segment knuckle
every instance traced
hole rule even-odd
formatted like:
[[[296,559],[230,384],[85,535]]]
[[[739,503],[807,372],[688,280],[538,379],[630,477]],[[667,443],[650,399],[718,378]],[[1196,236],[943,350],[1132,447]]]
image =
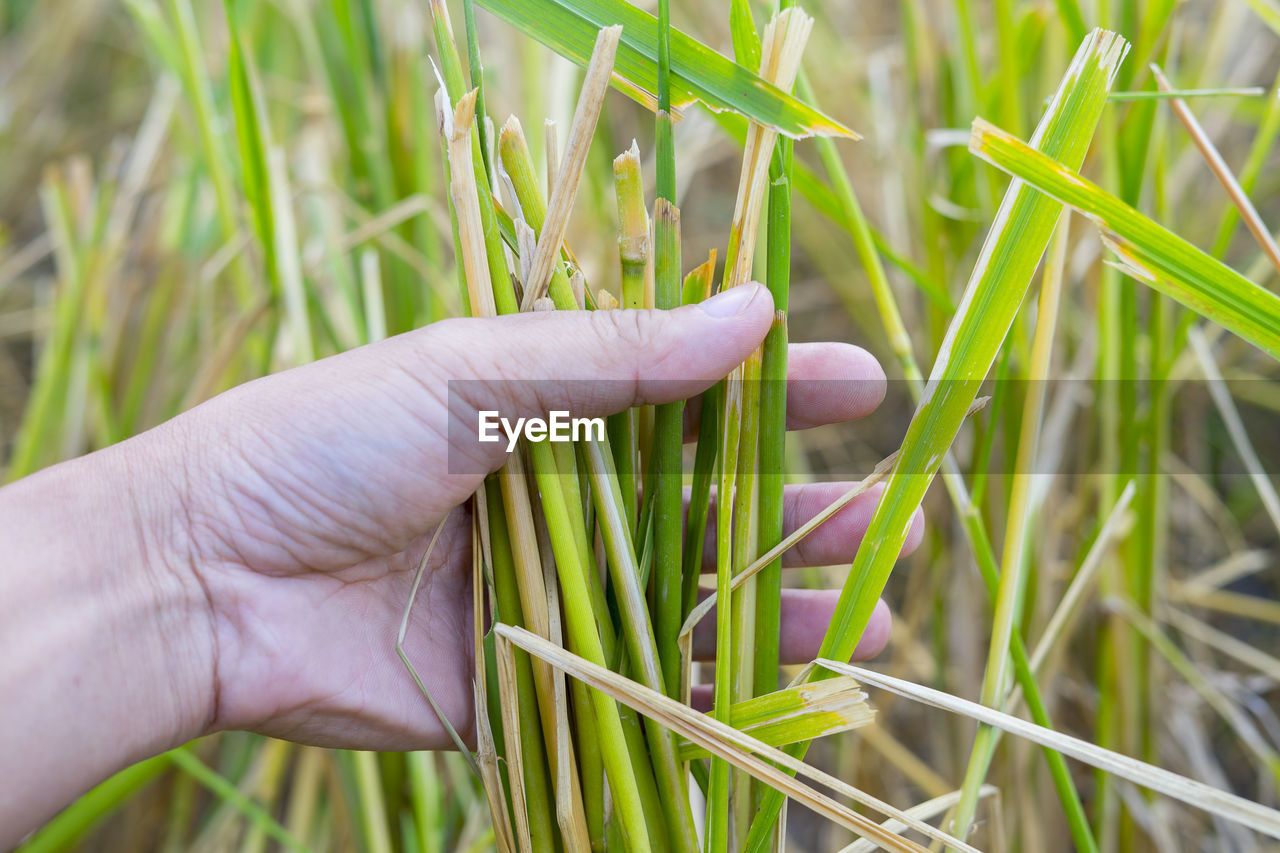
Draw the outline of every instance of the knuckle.
[[[620,345],[628,349],[636,349],[644,346],[652,340],[655,329],[655,319],[651,311],[619,310],[592,312],[591,317],[592,326],[601,344],[613,347]]]

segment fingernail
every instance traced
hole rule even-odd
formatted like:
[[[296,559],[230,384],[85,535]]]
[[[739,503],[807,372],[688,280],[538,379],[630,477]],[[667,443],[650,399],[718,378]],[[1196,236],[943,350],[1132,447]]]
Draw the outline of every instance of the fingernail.
[[[760,286],[755,284],[747,284],[733,287],[699,303],[702,310],[711,317],[719,319],[725,319],[741,313],[747,308],[760,292]]]

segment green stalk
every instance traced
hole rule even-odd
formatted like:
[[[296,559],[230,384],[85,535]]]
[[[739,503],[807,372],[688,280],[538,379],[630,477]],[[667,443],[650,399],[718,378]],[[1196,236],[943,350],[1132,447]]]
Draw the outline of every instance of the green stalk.
[[[540,236],[547,216],[547,206],[520,122],[512,115],[500,131],[498,144],[499,158],[510,180],[520,207],[520,214],[536,236]],[[548,292],[559,310],[577,310],[579,306],[573,294],[569,274],[563,259],[558,258],[554,264]]]
[[[573,721],[578,747],[579,765],[581,770],[579,781],[581,788],[589,834],[593,850],[604,850],[606,845],[604,763],[595,714],[592,708],[592,690],[574,678],[568,685],[574,712]]]
[[[718,481],[716,507],[717,519],[716,568],[717,607],[716,630],[718,658],[726,662],[732,662],[732,578],[733,510],[738,466],[739,428],[743,411],[741,383],[726,381],[723,385]],[[730,769],[726,761],[712,758],[707,797],[708,806],[706,838],[707,849],[713,851],[730,849],[729,831]],[[729,723],[733,696],[728,666],[717,667],[714,682],[713,716],[719,721]]]
[[[1067,821],[1075,849],[1084,853],[1096,853],[1098,846],[1064,756],[1053,748],[1044,747],[1043,753]],[[1018,684],[1022,689],[1027,706],[1034,722],[1046,729],[1052,729],[1051,721],[1038,686],[1021,634],[1016,625],[1011,636],[1010,651]],[[975,544],[975,556],[985,587],[993,603],[997,598],[999,580],[995,554],[992,549],[981,517],[973,505],[969,503],[967,512],[963,514],[964,527],[971,542]],[[952,472],[948,475],[959,481],[959,473]]]
[[[840,660],[849,659],[866,626],[908,531],[904,518],[909,520],[965,417],[1012,321],[1053,229],[1060,206],[1025,185],[1012,185],[971,278],[969,290],[941,348],[924,401],[912,420],[901,453],[854,563],[821,650],[822,657]],[[1097,31],[1081,48],[1033,139],[1034,145],[1077,167],[1082,162],[1126,46],[1117,36]]]
[[[702,394],[700,416],[686,524],[687,529],[682,560],[684,588],[683,613],[688,614],[696,604],[698,585],[702,571],[710,500],[710,487],[716,475],[715,471],[720,410],[722,405],[723,382],[718,382]],[[715,256],[714,249],[708,261],[691,271],[685,278],[683,304],[694,304],[709,297],[713,283]],[[688,699],[689,669],[682,659],[680,692],[678,696]]]
[[[842,682],[830,680],[803,684],[759,696],[735,704],[731,710],[731,726],[771,746],[782,746],[801,740],[809,740],[869,724],[874,721],[875,714],[858,684],[851,679]],[[709,758],[705,749],[686,741],[680,744],[681,758],[687,760]]]
[[[416,841],[422,853],[443,847],[446,842],[443,808],[443,785],[432,752],[414,751],[406,755],[410,796]]]
[[[382,781],[376,753],[366,751],[353,751],[351,756],[359,801],[361,822],[366,849],[371,853],[391,853],[391,835],[386,819],[386,808],[382,788]]]
[[[890,350],[907,375],[922,375],[915,358],[910,337],[903,322],[879,253],[876,249],[870,226],[859,202],[834,141],[827,138],[817,138],[816,143],[819,155],[842,208],[846,226],[868,278],[874,299],[884,324]],[[798,90],[802,98],[812,102],[814,93],[806,75],[801,71],[798,82]]]
[[[463,0],[464,24],[466,34],[469,66],[469,74],[472,87],[477,90],[477,103],[481,105],[485,104],[482,60],[480,56],[473,0]],[[480,149],[487,173],[492,174],[492,164],[488,161],[490,151],[485,122],[482,120],[477,123],[477,131],[480,144]],[[480,115],[485,115],[482,106],[477,109]]]
[[[653,450],[654,481],[653,551],[654,627],[667,695],[679,697],[681,659],[677,639],[685,616],[682,566],[684,513],[682,487],[683,401],[655,407]],[[666,197],[659,197],[655,204],[655,284],[656,308],[667,309],[679,307],[682,300],[682,277],[680,267],[679,211]]]
[[[733,499],[732,576],[736,576],[745,570],[758,553],[757,500],[762,352],[757,349],[741,367],[742,410],[738,452],[738,474]],[[755,694],[754,679],[756,628],[756,584],[759,576],[752,576],[731,592],[735,596],[726,607],[730,614],[731,644],[726,648],[717,646],[716,681],[720,680],[722,672],[727,669],[734,703],[751,698]],[[745,837],[751,816],[752,778],[740,770],[733,775],[735,839]]]
[[[608,556],[610,574],[623,615],[622,620],[630,663],[642,684],[657,692],[666,693],[655,637],[649,621],[629,524],[619,511],[623,504],[618,477],[612,465],[612,458],[599,443],[587,441],[581,444],[586,458],[602,536]],[[668,831],[670,849],[692,851],[697,849],[697,839],[682,766],[676,759],[674,734],[655,721],[648,721],[645,726],[657,782],[664,790],[662,803]]]
[[[239,787],[208,766],[185,746],[165,753],[163,757],[194,778],[229,806],[242,813],[247,819],[284,848],[299,853],[306,853],[307,848],[275,820],[273,816],[258,803],[241,791]]]
[[[716,462],[720,412],[723,402],[724,384],[720,381],[703,393],[688,512],[687,531],[682,562],[684,579],[684,594],[683,609],[686,614],[696,605],[698,582],[702,571],[710,503],[710,486],[716,475]],[[680,697],[687,697],[688,675],[682,666]]]
[[[1076,169],[979,120],[971,148],[980,157],[1083,213],[1100,229],[1104,243],[1114,253],[1128,275],[1242,337],[1272,357],[1280,360],[1280,297],[1259,286],[1078,174]]]
[[[618,242],[621,266],[621,306],[630,309],[644,308],[646,271],[651,258],[650,224],[645,204],[639,150],[634,140],[632,146],[613,161],[619,228]]]
[[[124,803],[163,774],[172,765],[168,754],[163,754],[133,765],[117,773],[93,788],[76,800],[29,837],[18,849],[21,853],[59,853],[76,848],[79,842],[95,827],[112,814]]]
[[[552,447],[544,442],[530,442],[529,448],[561,585],[566,629],[575,653],[601,666],[607,663],[584,565],[575,539],[570,511],[566,502],[562,475],[558,473]],[[629,752],[617,703],[603,693],[592,691],[591,699],[605,771],[609,782],[614,806],[630,848],[639,851],[651,850],[644,806]]]
[[[16,480],[58,460],[63,433],[68,390],[76,359],[77,344],[87,333],[87,295],[90,283],[76,238],[77,231],[69,188],[60,171],[51,171],[41,188],[42,207],[52,235],[59,286],[54,305],[51,334],[40,356],[35,380],[5,474],[7,481]]]
[[[769,188],[766,280],[772,295],[777,316],[764,344],[760,399],[759,487],[758,524],[760,549],[765,552],[779,543],[783,536],[783,492],[785,480],[786,394],[788,342],[787,311],[789,306],[791,199],[789,175],[791,154],[791,140],[779,140],[775,161],[779,174]],[[781,560],[779,556],[756,578],[755,657],[753,681],[756,692],[769,692],[776,688],[778,678],[781,593]]]
[[[269,740],[256,752],[257,778],[252,794],[270,815],[276,811],[276,803],[283,785],[285,772],[292,769],[291,757],[296,745],[283,740]],[[265,826],[250,823],[247,827],[241,842],[241,853],[262,853],[269,841]],[[388,813],[384,811],[374,817],[385,818]],[[293,832],[285,826],[285,831]]]
[[[1067,31],[1067,38],[1072,42],[1078,42],[1084,39],[1088,33],[1088,28],[1085,23],[1078,0],[1054,0],[1060,18]]]
[[[482,198],[492,206],[491,195],[476,182],[476,170],[464,171],[451,172],[452,209],[458,214],[458,243],[472,313],[479,316],[516,312],[518,308],[504,259],[501,274],[490,281],[488,234],[481,224]],[[539,635],[550,636],[551,628],[547,586],[541,566],[540,554],[523,463],[518,455],[513,455],[500,472],[504,505],[511,526],[520,598],[524,617]],[[559,781],[573,776],[573,766],[562,767],[562,733],[557,722],[556,694],[550,668],[540,662],[533,673],[551,773]],[[581,787],[556,785],[559,799],[557,813],[568,838],[573,815],[585,814],[589,828],[602,827],[603,819],[591,821],[601,810],[592,810],[577,801],[582,797]],[[567,537],[574,550],[575,566],[561,565],[562,574],[577,568],[578,577],[586,590],[585,547],[580,551],[568,519],[576,517],[580,526],[583,522],[579,513],[569,514],[562,495],[556,503],[560,510],[558,535]],[[474,151],[477,138],[473,125],[469,128],[453,128],[449,142],[450,156],[465,164],[469,158],[475,165]],[[579,600],[577,614],[585,607],[588,621],[572,630],[587,631],[600,642],[596,621],[594,600]],[[635,812],[624,779],[618,783],[627,822],[631,822]],[[553,456],[547,453],[538,472],[558,482]],[[625,750],[634,744],[618,736],[614,747]],[[584,779],[592,767],[584,753],[583,772]],[[436,20],[438,30],[447,19],[442,9]],[[591,723],[579,723],[579,732],[592,728]],[[547,452],[547,445],[537,445],[535,454]],[[443,52],[452,45],[442,36]],[[587,749],[594,753],[594,740]]]
[[[606,665],[618,670],[625,669],[621,663],[622,646],[618,643],[615,629],[596,565],[584,515],[586,508],[582,495],[574,445],[557,443],[551,446],[550,458],[554,460],[565,507],[570,509],[568,514],[571,536],[586,580],[590,607],[599,636]],[[660,796],[646,744],[646,736],[653,737],[658,752],[667,733],[654,723],[644,724],[631,708],[618,707],[630,768],[634,773],[646,819],[651,830],[650,843],[660,847],[665,837],[657,828],[667,810],[678,810],[684,786],[678,775],[670,772],[663,779],[671,786]],[[558,310],[573,310],[577,308],[575,297],[567,292],[556,296]],[[649,636],[650,628],[647,622],[638,625],[625,618],[624,629],[637,631],[637,636]],[[667,826],[681,827],[682,821],[667,821]],[[604,444],[601,451],[611,455],[610,449]]]
[[[484,151],[477,126],[484,122],[480,114],[470,129],[472,161],[486,255],[494,290],[495,300],[499,314],[516,313],[518,309],[514,292],[507,283],[509,279],[504,247],[499,230],[484,157]],[[454,42],[448,12],[444,0],[429,0],[435,38],[440,58],[448,96],[452,104],[457,104],[468,90],[463,76],[461,60]]]
[[[653,550],[654,629],[667,695],[679,697],[681,660],[677,639],[684,617],[682,564],[684,515],[682,493],[683,401],[679,401],[655,407],[652,453],[654,505]],[[675,164],[670,92],[670,23],[669,0],[659,0],[658,112],[656,122],[657,150],[657,196],[654,209],[655,308],[672,310],[682,304],[682,280],[678,209],[675,205]]]
[[[219,227],[225,240],[232,240],[238,232],[237,207],[227,153],[222,143],[210,79],[204,58],[194,12],[189,0],[169,0],[168,6],[175,23],[179,46],[180,70],[197,123],[198,134],[203,147],[208,173],[214,192]],[[250,305],[256,298],[251,277],[242,256],[233,261],[233,282],[242,307]]]
[[[644,733],[655,726],[642,726],[629,709],[621,709],[621,715],[627,740],[626,744],[647,813],[655,818],[670,810],[667,825],[682,831],[686,822],[681,818],[684,784],[678,773],[663,773],[664,797],[658,797],[645,746]],[[544,222],[546,207],[536,180],[526,144],[518,123],[510,120],[504,128],[499,141],[500,155],[527,223],[538,235]],[[614,661],[616,644],[603,591],[592,569],[594,563],[588,533],[580,511],[573,511],[568,516],[580,564],[586,567],[587,589],[606,660]],[[577,510],[583,506],[576,473],[577,467],[572,447],[561,444],[553,449],[552,456],[559,468],[567,505]],[[558,260],[554,270],[549,294],[558,310],[578,310],[578,304],[569,285],[563,262]],[[647,621],[642,626],[624,618],[624,629],[644,632],[652,630]],[[603,451],[613,454],[606,440]],[[668,733],[660,732],[652,737],[666,737]],[[625,511],[625,501],[617,507]]]
[[[633,146],[614,160],[615,191],[617,202],[619,229],[618,243],[621,268],[621,305],[629,310],[644,307],[647,271],[651,256],[651,242],[648,215],[645,205],[638,146],[633,140]],[[615,454],[615,462],[628,522],[634,532],[638,530],[637,500],[638,486],[636,471],[636,412],[626,411],[611,416],[608,420],[609,438]]]
[[[684,834],[685,828],[692,828],[691,815],[683,804],[687,802],[684,783],[675,766],[673,746],[662,744],[670,735],[653,724],[644,727],[659,758],[658,772],[665,790],[662,798],[651,792],[654,783],[647,767],[640,767],[646,753],[641,740],[636,741],[637,729],[628,724],[629,747],[640,778],[640,787],[652,815],[665,814],[681,850],[692,837]],[[501,158],[527,222],[538,234],[545,218],[545,204],[535,179],[527,147],[517,122],[508,122],[498,142]],[[571,447],[559,444],[552,453],[558,460],[569,507],[582,506],[576,475],[567,477],[568,472],[577,472]],[[589,572],[592,581],[588,587],[599,629],[605,632],[604,649],[609,660],[614,658],[611,623],[604,617],[608,611],[600,585]],[[562,262],[557,264],[549,294],[558,310],[577,310],[578,305],[568,286]],[[581,565],[590,567],[593,562],[586,528],[579,512],[572,512],[569,516]],[[653,630],[647,618],[637,623],[635,613],[628,613],[624,621],[624,630],[634,637],[646,636]],[[612,500],[616,495],[618,510],[626,512],[626,504],[620,491],[614,494],[597,491],[597,497]],[[677,524],[682,523],[678,473],[676,480],[677,506],[681,511],[676,517]],[[669,766],[664,766],[661,756],[664,750],[672,759]],[[679,659],[677,650],[675,677],[679,683]],[[557,277],[566,279],[564,286],[556,286]],[[625,721],[633,713],[625,709],[622,713]],[[661,689],[663,681],[656,680],[653,689]],[[612,455],[609,443],[604,442],[604,450]],[[678,443],[675,470],[679,471]]]
[[[995,0],[995,12],[999,61],[999,71],[998,80],[1002,123],[1019,133],[1023,132],[1023,124],[1019,83],[1021,79],[1020,68],[1019,34],[1015,20],[1014,0]],[[1084,33],[1079,37],[1083,39]]]
[[[531,840],[536,850],[552,849],[555,829],[553,807],[549,799],[551,787],[543,741],[542,726],[530,657],[524,651],[515,648],[514,655],[517,690],[515,700],[518,704],[521,762],[524,773],[524,788]],[[501,494],[495,477],[491,475],[484,491],[486,506],[493,588],[497,603],[495,619],[508,624],[524,626],[525,622],[519,598],[520,583],[517,577]]]

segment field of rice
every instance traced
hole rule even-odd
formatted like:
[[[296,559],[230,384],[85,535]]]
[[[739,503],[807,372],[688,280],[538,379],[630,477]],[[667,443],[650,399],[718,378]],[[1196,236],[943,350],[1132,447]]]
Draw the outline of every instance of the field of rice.
[[[1280,844],[1280,255],[1280,4],[1271,0],[361,0],[0,0],[0,483],[124,440],[239,384],[449,318],[540,311],[671,309],[759,280],[779,311],[763,347],[699,398],[611,414],[603,441],[524,443],[461,510],[475,567],[475,738],[463,751],[371,752],[314,747],[241,731],[220,732],[119,772],[24,839],[19,851],[406,851],[709,850],[1266,851]],[[866,419],[787,432],[787,398],[879,393],[813,366],[808,385],[788,381],[788,343],[856,343],[884,366],[885,401]],[[784,587],[843,590],[815,664],[794,664],[779,650]],[[832,566],[791,565],[812,527],[852,501],[867,534],[835,546]],[[411,653],[419,570],[403,575],[405,624],[384,640],[422,692],[421,715],[437,713]],[[894,618],[880,655],[847,664],[882,597]],[[716,641],[718,664],[690,660],[687,635],[698,620]],[[783,490],[807,485],[811,498],[796,519]],[[902,557],[919,506],[919,545]]]

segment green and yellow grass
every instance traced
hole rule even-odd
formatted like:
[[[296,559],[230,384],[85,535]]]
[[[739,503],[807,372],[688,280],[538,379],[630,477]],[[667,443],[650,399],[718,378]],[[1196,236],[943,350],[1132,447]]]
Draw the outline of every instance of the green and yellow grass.
[[[580,465],[611,567],[654,572],[651,595],[619,574],[619,644],[651,618],[655,645],[621,678],[589,640],[590,610],[563,613],[575,656],[540,638],[540,614],[494,632],[496,679],[521,695],[522,758],[542,749],[527,724],[549,700],[611,727],[650,714],[647,739],[604,738],[594,771],[611,779],[616,820],[637,832],[656,806],[614,779],[642,766],[667,790],[687,783],[664,762],[690,760],[712,807],[695,817],[716,848],[771,845],[779,787],[798,798],[786,811],[789,850],[858,849],[857,834],[893,847],[908,813],[986,850],[1266,849],[1275,836],[1280,739],[1277,582],[1280,313],[1274,142],[1280,130],[1280,12],[1270,0],[1018,0],[800,4],[814,20],[793,86],[801,103],[742,95],[730,57],[791,89],[790,75],[765,30],[772,3],[672,3],[671,24],[692,37],[635,41],[634,13],[604,2],[453,2],[447,31],[438,4],[408,0],[124,0],[5,0],[0,7],[0,449],[6,480],[127,437],[237,383],[451,315],[505,312],[519,305],[486,274],[508,262],[484,233],[491,222],[534,231],[527,273],[561,310],[576,309],[576,273],[625,307],[678,305],[755,274],[788,312],[762,351],[704,402],[705,436],[680,464],[678,405],[611,419],[612,453],[531,460],[544,502],[575,507],[553,472]],[[462,755],[338,753],[230,732],[143,763],[104,783],[32,837],[24,849],[243,849],[490,850],[525,831],[491,816],[495,778],[522,779],[520,761],[484,768],[489,795]],[[692,603],[677,509],[682,479],[704,516],[710,487],[759,493],[754,529],[721,518],[721,637],[736,654],[710,717],[681,706],[681,630]],[[778,477],[712,461],[742,452],[792,480],[859,479],[901,448],[878,472],[885,494],[853,564],[797,571],[753,560],[781,538]],[[864,423],[781,437],[778,400],[768,398],[785,340],[855,340],[878,355],[892,380],[885,412]],[[890,649],[812,710],[830,666],[793,672],[814,685],[760,700],[778,651],[767,644],[778,583],[846,589],[824,657],[844,659],[882,592],[897,614]],[[598,27],[571,27],[573,9],[611,9],[625,19],[614,67],[627,80],[574,119]],[[497,161],[513,179],[521,222],[477,191]],[[930,522],[923,547],[895,567],[896,545],[921,498]],[[557,582],[589,584],[567,546],[586,529],[566,510]],[[438,133],[434,60],[448,88],[452,138]],[[746,738],[781,746],[831,731],[800,761]],[[554,817],[549,792],[515,786],[530,811]],[[491,480],[490,500],[525,474],[507,471]],[[808,708],[800,735],[776,725]],[[751,113],[706,111],[694,97]],[[688,817],[667,797],[663,819]],[[557,695],[551,667],[572,677]],[[605,808],[584,795],[584,820]],[[637,496],[652,476],[654,508]]]

